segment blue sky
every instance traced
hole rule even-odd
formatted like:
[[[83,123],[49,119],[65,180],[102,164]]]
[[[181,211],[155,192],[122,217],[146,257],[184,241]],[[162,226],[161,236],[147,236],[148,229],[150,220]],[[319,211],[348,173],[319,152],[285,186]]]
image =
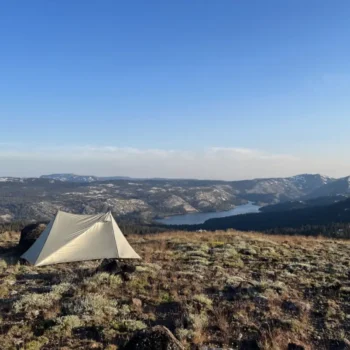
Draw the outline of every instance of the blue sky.
[[[335,176],[350,175],[347,152],[350,145],[350,44],[350,1],[295,0],[179,1],[22,1],[0,2],[0,147],[1,175],[33,176],[52,171],[70,171],[104,175],[116,175],[218,178],[230,179],[248,177],[293,175],[298,172],[322,172]],[[214,149],[216,162],[207,161]],[[147,153],[148,164],[139,166]],[[222,172],[211,169],[222,166]]]

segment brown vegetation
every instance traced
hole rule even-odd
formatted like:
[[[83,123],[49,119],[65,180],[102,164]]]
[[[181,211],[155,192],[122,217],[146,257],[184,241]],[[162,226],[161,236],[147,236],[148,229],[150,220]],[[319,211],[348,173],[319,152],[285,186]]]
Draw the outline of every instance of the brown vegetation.
[[[1,278],[0,291],[0,343],[3,349],[122,349],[135,332],[158,325],[169,328],[185,348],[200,348],[206,346],[227,348],[298,349],[347,349],[350,336],[350,242],[293,236],[269,236],[260,234],[229,231],[225,232],[175,232],[153,235],[127,237],[135,249],[142,257],[143,261],[137,262],[136,271],[119,275],[101,271],[96,272],[99,261],[57,265],[38,268],[19,264],[11,252],[11,245],[17,244],[19,236],[13,233],[2,235],[0,269]]]

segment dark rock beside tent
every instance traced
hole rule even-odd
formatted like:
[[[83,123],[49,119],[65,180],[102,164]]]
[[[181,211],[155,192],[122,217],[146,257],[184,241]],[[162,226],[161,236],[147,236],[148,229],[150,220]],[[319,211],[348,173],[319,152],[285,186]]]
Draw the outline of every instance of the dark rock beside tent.
[[[155,327],[137,332],[129,341],[124,348],[124,350],[130,350],[134,349],[143,350],[151,350],[149,349],[158,350],[183,350],[183,346],[181,344],[167,328],[163,326],[155,326]]]
[[[20,236],[20,240],[18,244],[18,250],[22,253],[29,249],[31,246],[45,229],[47,225],[44,223],[36,223],[28,225],[22,229]]]
[[[129,275],[135,272],[136,270],[136,266],[131,263],[127,263],[119,261],[115,259],[104,259],[97,269],[96,273],[97,272],[106,272],[117,275],[121,275],[121,276],[124,280],[128,280]]]

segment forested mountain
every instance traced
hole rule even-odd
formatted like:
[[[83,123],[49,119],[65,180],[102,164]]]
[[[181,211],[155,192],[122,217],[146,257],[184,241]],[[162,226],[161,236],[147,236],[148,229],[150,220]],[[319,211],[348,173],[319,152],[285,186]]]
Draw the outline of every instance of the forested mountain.
[[[255,214],[247,214],[207,220],[204,224],[188,227],[180,227],[195,230],[199,229],[212,230],[225,230],[231,228],[247,231],[265,231],[279,233],[295,233],[299,234],[303,232],[309,234],[315,235],[320,234],[332,236],[336,236],[346,238],[350,238],[350,198],[340,201],[331,205],[307,207],[308,208],[282,211],[274,211]]]
[[[350,195],[350,176],[342,178],[329,182],[323,186],[320,187],[311,192],[305,197],[309,198],[314,198],[326,196],[332,196],[341,194],[346,195]]]
[[[310,207],[323,206],[330,205],[346,199],[349,196],[343,195],[334,195],[336,196],[331,196],[319,197],[311,199],[305,199],[301,200],[289,201],[271,205],[267,205],[260,208],[260,212],[277,212],[296,209],[301,209]]]

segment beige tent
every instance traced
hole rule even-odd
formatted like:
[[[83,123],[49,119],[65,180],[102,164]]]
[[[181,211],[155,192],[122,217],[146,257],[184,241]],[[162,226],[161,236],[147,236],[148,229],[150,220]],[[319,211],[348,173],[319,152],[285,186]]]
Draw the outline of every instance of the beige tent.
[[[94,215],[77,215],[59,211],[54,218],[48,225],[45,230],[30,248],[21,257],[36,266],[40,266],[59,263],[107,258],[136,259],[140,259],[140,257],[133,249],[128,242],[119,228],[111,213]]]

